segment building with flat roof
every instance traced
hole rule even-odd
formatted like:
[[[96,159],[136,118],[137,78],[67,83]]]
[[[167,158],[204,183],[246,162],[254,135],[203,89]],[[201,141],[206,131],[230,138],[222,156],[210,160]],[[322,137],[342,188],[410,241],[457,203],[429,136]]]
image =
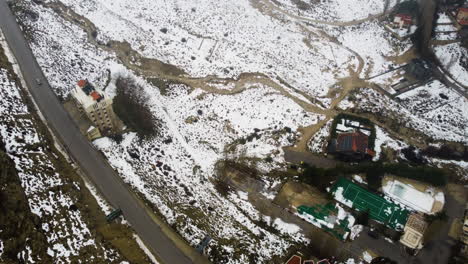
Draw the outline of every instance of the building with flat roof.
[[[101,134],[108,134],[116,131],[116,121],[117,119],[112,107],[112,98],[103,91],[97,89],[86,80],[78,80],[76,87],[71,92],[72,97],[79,110],[86,115],[99,130]],[[93,132],[95,136],[97,133]]]
[[[422,244],[424,233],[428,225],[424,219],[423,215],[416,213],[412,213],[408,218],[408,220],[404,228],[404,233],[400,240],[402,244],[412,249],[421,249],[423,245]]]

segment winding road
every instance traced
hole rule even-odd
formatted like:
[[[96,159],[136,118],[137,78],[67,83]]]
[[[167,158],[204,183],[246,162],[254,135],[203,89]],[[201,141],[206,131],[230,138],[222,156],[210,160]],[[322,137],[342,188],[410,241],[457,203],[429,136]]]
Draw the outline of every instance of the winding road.
[[[72,120],[50,87],[37,62],[5,0],[0,0],[0,27],[20,67],[29,91],[40,111],[45,118],[47,123],[68,153],[98,188],[110,204],[121,208],[126,219],[148,247],[162,263],[175,263],[179,264],[200,263],[209,263],[206,258],[200,255],[164,224],[156,222],[154,216],[142,202],[131,192],[105,160],[81,134]],[[36,84],[39,79],[42,85]]]

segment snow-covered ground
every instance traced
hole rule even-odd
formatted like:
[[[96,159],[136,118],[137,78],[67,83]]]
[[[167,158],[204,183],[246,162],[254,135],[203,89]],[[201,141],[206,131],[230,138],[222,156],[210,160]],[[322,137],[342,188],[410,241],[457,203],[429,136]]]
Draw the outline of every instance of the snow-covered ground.
[[[160,96],[156,90],[151,96],[156,113],[167,111],[166,114],[157,116],[166,117],[173,125],[175,130],[182,134],[183,139],[198,156],[198,165],[205,169],[212,169],[216,161],[223,157],[226,146],[239,139],[245,139],[245,143],[237,145],[232,151],[235,156],[264,158],[271,156],[274,162],[285,163],[281,147],[293,144],[288,138],[294,137],[294,133],[289,133],[284,129],[288,128],[292,131],[297,131],[298,127],[311,125],[317,123],[323,116],[306,112],[289,98],[283,96],[274,90],[266,86],[254,83],[246,85],[246,90],[240,93],[232,95],[222,95],[208,94],[198,89],[190,92],[189,87],[181,85],[174,85],[170,87],[171,92],[166,96]],[[188,117],[192,117],[196,122],[187,123]],[[259,137],[248,138],[253,134]],[[162,110],[159,105],[165,106]]]
[[[340,0],[318,1],[306,1],[284,0],[277,0],[274,2],[278,3],[281,8],[296,15],[306,18],[332,22],[344,22],[358,20],[366,18],[372,15],[375,15],[383,13],[387,1],[379,0]],[[397,1],[395,0],[388,0],[387,11],[394,6]]]
[[[454,25],[454,23],[446,13],[438,13],[439,16],[436,22],[436,26],[434,30],[435,34],[435,39],[440,40],[453,40],[457,39],[458,35],[458,30]]]
[[[332,124],[333,120],[329,120],[326,124],[319,129],[310,140],[308,144],[308,149],[312,152],[317,153],[321,153],[325,150],[327,143],[327,138],[329,137]]]
[[[252,6],[249,0],[227,1],[202,0],[196,2],[185,0],[170,1],[158,0],[139,1],[138,6],[129,5],[126,0],[100,1],[78,1],[62,0],[63,3],[71,7],[75,12],[88,18],[99,29],[97,39],[106,44],[109,40],[126,41],[134,49],[147,58],[154,58],[179,67],[194,77],[213,75],[221,77],[236,77],[245,72],[264,73],[274,78],[279,77],[294,87],[311,95],[325,96],[337,76],[345,77],[348,66],[355,64],[349,51],[323,38],[315,38],[311,48],[304,40],[305,35],[302,28],[295,23],[287,20],[279,21],[264,15]]]
[[[459,43],[451,43],[453,44],[439,45],[434,47],[434,50],[437,57],[441,62],[445,70],[449,72],[452,78],[463,85],[468,86],[468,50]]]
[[[412,114],[412,122],[416,125],[418,119],[422,121],[431,122],[427,124],[425,129],[420,126],[420,130],[437,139],[459,141],[464,143],[468,142],[468,126],[465,125],[468,123],[468,99],[460,95],[437,80],[398,96],[401,100],[401,105]]]
[[[400,150],[408,146],[407,144],[399,140],[394,139],[387,134],[383,129],[377,126],[375,127],[376,131],[376,137],[374,146],[374,150],[376,154],[373,158],[374,161],[377,161],[380,157],[380,153],[381,155],[382,148],[389,148],[395,150]]]
[[[78,183],[59,173],[55,160],[57,157],[47,145],[45,135],[39,133],[36,127],[37,121],[31,115],[31,109],[26,106],[18,83],[14,81],[13,73],[0,67],[0,98],[2,102],[0,106],[0,137],[8,155],[15,163],[17,172],[28,201],[31,212],[38,216],[38,230],[45,235],[47,242],[47,254],[52,257],[55,263],[72,263],[78,255],[81,261],[87,261],[91,262],[95,259],[106,259],[112,262],[121,259],[117,251],[99,240],[95,239],[94,233],[80,211],[70,209],[80,201],[76,192],[69,192],[68,189],[82,188]],[[18,262],[31,263],[37,262],[38,247],[32,244],[32,248],[28,246],[18,253]],[[0,32],[0,44],[3,48],[7,48],[3,37]],[[89,253],[83,255],[85,250]],[[9,60],[13,61],[11,55]]]
[[[307,97],[317,97],[324,105],[330,105],[329,88],[352,70],[356,71],[361,56],[364,63],[360,77],[372,76],[385,71],[394,63],[388,59],[402,54],[412,46],[409,41],[400,42],[391,36],[378,21],[372,20],[359,25],[340,28],[329,26],[312,26],[301,23],[285,14],[274,11],[272,16],[254,1],[232,1],[144,0],[137,3],[121,0],[84,0],[80,1],[62,0],[72,10],[95,25],[98,46],[88,41],[88,34],[74,22],[66,21],[50,8],[30,2],[26,3],[28,10],[38,14],[37,19],[19,17],[32,30],[32,49],[58,95],[66,95],[78,79],[86,78],[100,88],[105,85],[108,77],[105,71],[110,70],[112,76],[123,75],[136,79],[150,98],[149,103],[152,112],[160,121],[160,137],[146,140],[139,139],[135,133],[126,133],[121,144],[104,137],[94,142],[125,181],[142,194],[191,245],[196,245],[207,234],[213,237],[207,252],[221,257],[218,262],[229,259],[229,263],[245,263],[251,255],[266,263],[272,256],[284,254],[292,244],[307,241],[295,227],[276,221],[267,221],[272,228],[266,229],[257,223],[264,218],[250,203],[244,194],[235,192],[223,198],[215,189],[212,182],[216,173],[215,165],[218,160],[227,159],[253,161],[262,172],[280,168],[284,162],[283,146],[292,146],[300,135],[298,128],[313,125],[323,119],[324,115],[308,111],[299,101],[308,102]],[[118,49],[113,41],[124,42],[145,58],[152,58],[176,66],[184,71],[178,78],[214,76],[230,80],[227,84],[212,82],[208,85],[223,91],[216,92],[183,84],[170,84],[162,94],[159,87],[146,81],[145,77],[166,77],[157,75],[145,76],[128,69],[144,65],[145,61],[134,60],[130,65],[120,58],[126,52]],[[392,109],[410,120],[419,131],[444,138],[462,141],[459,127],[454,130],[428,127],[433,121],[423,119],[392,101],[372,91],[364,90],[356,101],[346,100],[339,104],[340,109],[359,108],[377,112],[383,109]],[[317,7],[314,19],[330,21],[350,21],[383,12],[384,1],[348,0],[344,1],[322,1]],[[263,76],[279,83],[278,78],[289,84],[271,87],[255,78],[243,78],[240,91],[234,82],[242,73]],[[310,140],[310,147],[320,153],[331,124],[331,120]],[[395,145],[395,141],[382,131],[377,138],[378,147]],[[285,0],[280,0],[281,7],[291,12],[295,7]],[[113,93],[114,86],[112,81],[105,92]],[[338,41],[332,41],[323,35],[329,34]],[[309,17],[308,13],[299,12],[301,16]],[[236,250],[236,245],[242,245],[241,250]]]
[[[400,56],[410,49],[412,45],[410,40],[399,41],[395,38],[380,24],[378,20],[372,20],[355,26],[343,27],[328,27],[328,32],[337,38],[340,43],[354,51],[364,60],[364,66],[360,76],[362,78],[368,78],[380,74],[389,70],[389,66],[394,65],[394,63],[390,60],[388,58]]]
[[[396,120],[402,125],[406,127],[411,128],[437,140],[444,140],[468,143],[467,132],[468,127],[464,125],[468,122],[468,103],[466,98],[460,96],[436,80],[423,86],[398,96],[402,99],[399,103],[370,89],[361,89],[356,93],[355,98],[356,108],[366,112],[377,114],[380,119],[384,118]],[[439,94],[438,89],[442,89]]]
[[[362,258],[365,262],[370,263],[371,263],[371,262],[373,258],[369,252],[368,251],[364,251],[362,255]]]

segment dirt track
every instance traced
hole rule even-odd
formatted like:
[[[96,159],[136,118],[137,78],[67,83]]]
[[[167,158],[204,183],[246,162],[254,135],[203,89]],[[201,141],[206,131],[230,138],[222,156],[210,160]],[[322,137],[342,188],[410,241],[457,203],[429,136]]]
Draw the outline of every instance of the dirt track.
[[[299,105],[307,112],[323,115],[323,119],[316,124],[300,128],[302,135],[300,139],[292,149],[296,151],[307,151],[307,144],[311,137],[328,121],[339,113],[335,108],[350,92],[358,88],[371,87],[368,83],[359,77],[364,67],[364,59],[356,52],[345,46],[322,30],[310,27],[310,22],[336,26],[347,26],[354,25],[386,15],[378,14],[364,19],[345,22],[331,22],[314,20],[288,13],[275,5],[269,0],[256,0],[251,2],[253,6],[266,15],[279,20],[284,19],[278,16],[278,12],[289,18],[300,26],[306,37],[304,41],[307,46],[312,49],[310,36],[317,36],[324,40],[332,42],[353,54],[360,64],[354,69],[349,69],[349,76],[340,80],[333,86],[342,87],[327,96],[333,99],[327,108],[311,96],[293,87],[281,80],[275,79],[262,73],[242,73],[236,78],[221,78],[214,76],[207,76],[199,78],[191,77],[182,70],[174,66],[155,59],[144,57],[125,42],[112,41],[106,44],[100,43],[93,36],[97,30],[96,26],[86,18],[78,14],[60,2],[44,3],[44,6],[52,9],[64,19],[82,28],[87,34],[89,42],[99,48],[115,54],[125,66],[143,76],[150,78],[157,78],[188,85],[193,88],[198,88],[208,93],[224,95],[231,95],[241,93],[247,89],[256,89],[255,84],[259,84],[272,88],[284,96],[289,98]],[[229,85],[234,84],[232,89],[219,89],[209,84],[218,83]],[[292,93],[301,94],[300,98]],[[400,60],[405,58],[394,58]],[[254,84],[249,86],[246,84]]]

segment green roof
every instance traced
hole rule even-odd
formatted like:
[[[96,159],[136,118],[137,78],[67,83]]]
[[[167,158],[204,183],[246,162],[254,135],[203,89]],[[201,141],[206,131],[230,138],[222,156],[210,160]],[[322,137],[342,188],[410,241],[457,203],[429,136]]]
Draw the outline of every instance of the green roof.
[[[399,230],[403,229],[411,212],[388,200],[383,197],[369,191],[345,178],[340,178],[334,185],[331,190],[336,200],[358,211],[368,211],[370,218],[382,223],[394,229]]]

